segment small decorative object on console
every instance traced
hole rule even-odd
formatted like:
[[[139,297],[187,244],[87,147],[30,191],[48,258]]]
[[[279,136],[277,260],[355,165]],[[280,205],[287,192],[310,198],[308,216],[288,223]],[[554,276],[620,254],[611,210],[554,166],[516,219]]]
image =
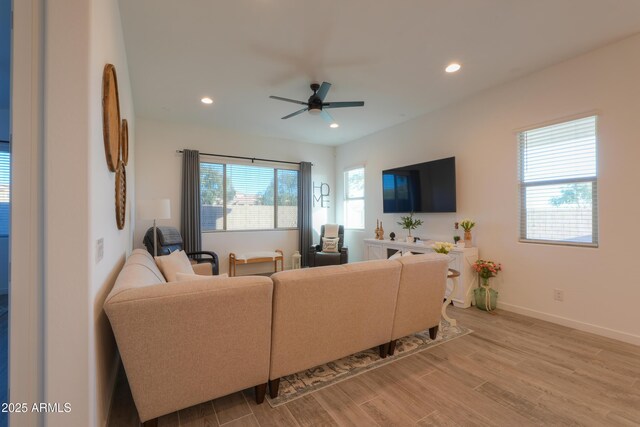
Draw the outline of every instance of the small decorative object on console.
[[[474,294],[477,308],[487,311],[495,310],[497,303],[498,292],[491,288],[489,283],[489,279],[496,276],[502,269],[501,264],[490,261],[479,259],[474,263],[472,267],[478,274],[482,280],[482,286],[478,288],[474,289]]]
[[[378,233],[378,240],[384,240],[384,229],[382,223],[382,221],[380,221],[380,225]]]
[[[464,219],[460,224],[460,226],[465,230],[464,235],[465,247],[469,247],[468,248],[472,247],[472,240],[471,229],[475,226],[475,222],[469,219]]]
[[[391,232],[389,236],[391,241],[395,241],[395,236],[396,236],[394,232]]]
[[[301,255],[299,251],[295,251],[295,252],[292,256],[292,269],[300,269],[301,267]]]
[[[447,242],[436,242],[432,244],[432,247],[435,252],[443,254],[447,254],[455,247],[453,243]]]

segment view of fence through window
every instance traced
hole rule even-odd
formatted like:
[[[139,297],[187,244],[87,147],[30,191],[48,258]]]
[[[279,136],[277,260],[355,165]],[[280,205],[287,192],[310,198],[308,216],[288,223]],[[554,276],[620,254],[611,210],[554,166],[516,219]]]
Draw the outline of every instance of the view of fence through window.
[[[298,212],[298,170],[281,169],[259,166],[231,164],[200,163],[201,209],[201,223],[202,231],[243,230],[261,230],[279,228],[296,228]]]
[[[521,239],[526,240],[595,245],[598,241],[597,190],[597,150],[596,117],[592,116],[519,133],[520,153]]]

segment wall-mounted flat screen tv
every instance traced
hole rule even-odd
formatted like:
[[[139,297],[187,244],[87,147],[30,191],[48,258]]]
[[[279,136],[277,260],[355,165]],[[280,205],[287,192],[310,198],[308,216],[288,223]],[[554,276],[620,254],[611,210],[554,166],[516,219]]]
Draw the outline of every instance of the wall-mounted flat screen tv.
[[[383,213],[397,213],[420,212],[425,213],[448,212],[456,212],[456,188],[455,157],[442,159],[383,171]]]

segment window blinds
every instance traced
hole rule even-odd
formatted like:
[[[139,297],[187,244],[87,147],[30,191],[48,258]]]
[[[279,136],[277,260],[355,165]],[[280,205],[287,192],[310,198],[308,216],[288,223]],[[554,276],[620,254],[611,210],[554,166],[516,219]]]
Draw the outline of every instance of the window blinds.
[[[591,116],[570,121],[521,132],[517,135],[519,139],[520,219],[520,240],[527,241],[596,246],[598,241],[597,192],[597,116]]]
[[[0,236],[8,236],[10,227],[10,160],[9,143],[1,143],[0,146]]]
[[[201,223],[203,231],[242,230],[267,230],[277,228],[296,228],[298,212],[298,171],[251,165],[206,163],[202,162],[200,166],[201,188]]]

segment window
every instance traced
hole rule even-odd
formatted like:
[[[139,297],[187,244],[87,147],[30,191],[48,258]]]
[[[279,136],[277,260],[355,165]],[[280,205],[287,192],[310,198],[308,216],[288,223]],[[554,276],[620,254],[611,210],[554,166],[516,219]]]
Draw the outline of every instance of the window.
[[[552,243],[587,246],[597,246],[598,240],[597,195],[597,116],[592,116],[518,133],[519,143],[519,168],[521,213],[520,240],[527,242]]]
[[[10,154],[9,143],[1,142],[0,145],[0,236],[8,236],[10,226],[9,222],[10,212]]]
[[[200,166],[201,208],[201,227],[203,232],[212,231],[259,230],[297,228],[298,208],[298,170],[292,170],[250,165],[208,163],[202,162]]]
[[[345,227],[352,229],[364,229],[364,210],[365,206],[364,197],[364,167],[344,171],[344,193],[345,197],[344,206],[344,211]]]

